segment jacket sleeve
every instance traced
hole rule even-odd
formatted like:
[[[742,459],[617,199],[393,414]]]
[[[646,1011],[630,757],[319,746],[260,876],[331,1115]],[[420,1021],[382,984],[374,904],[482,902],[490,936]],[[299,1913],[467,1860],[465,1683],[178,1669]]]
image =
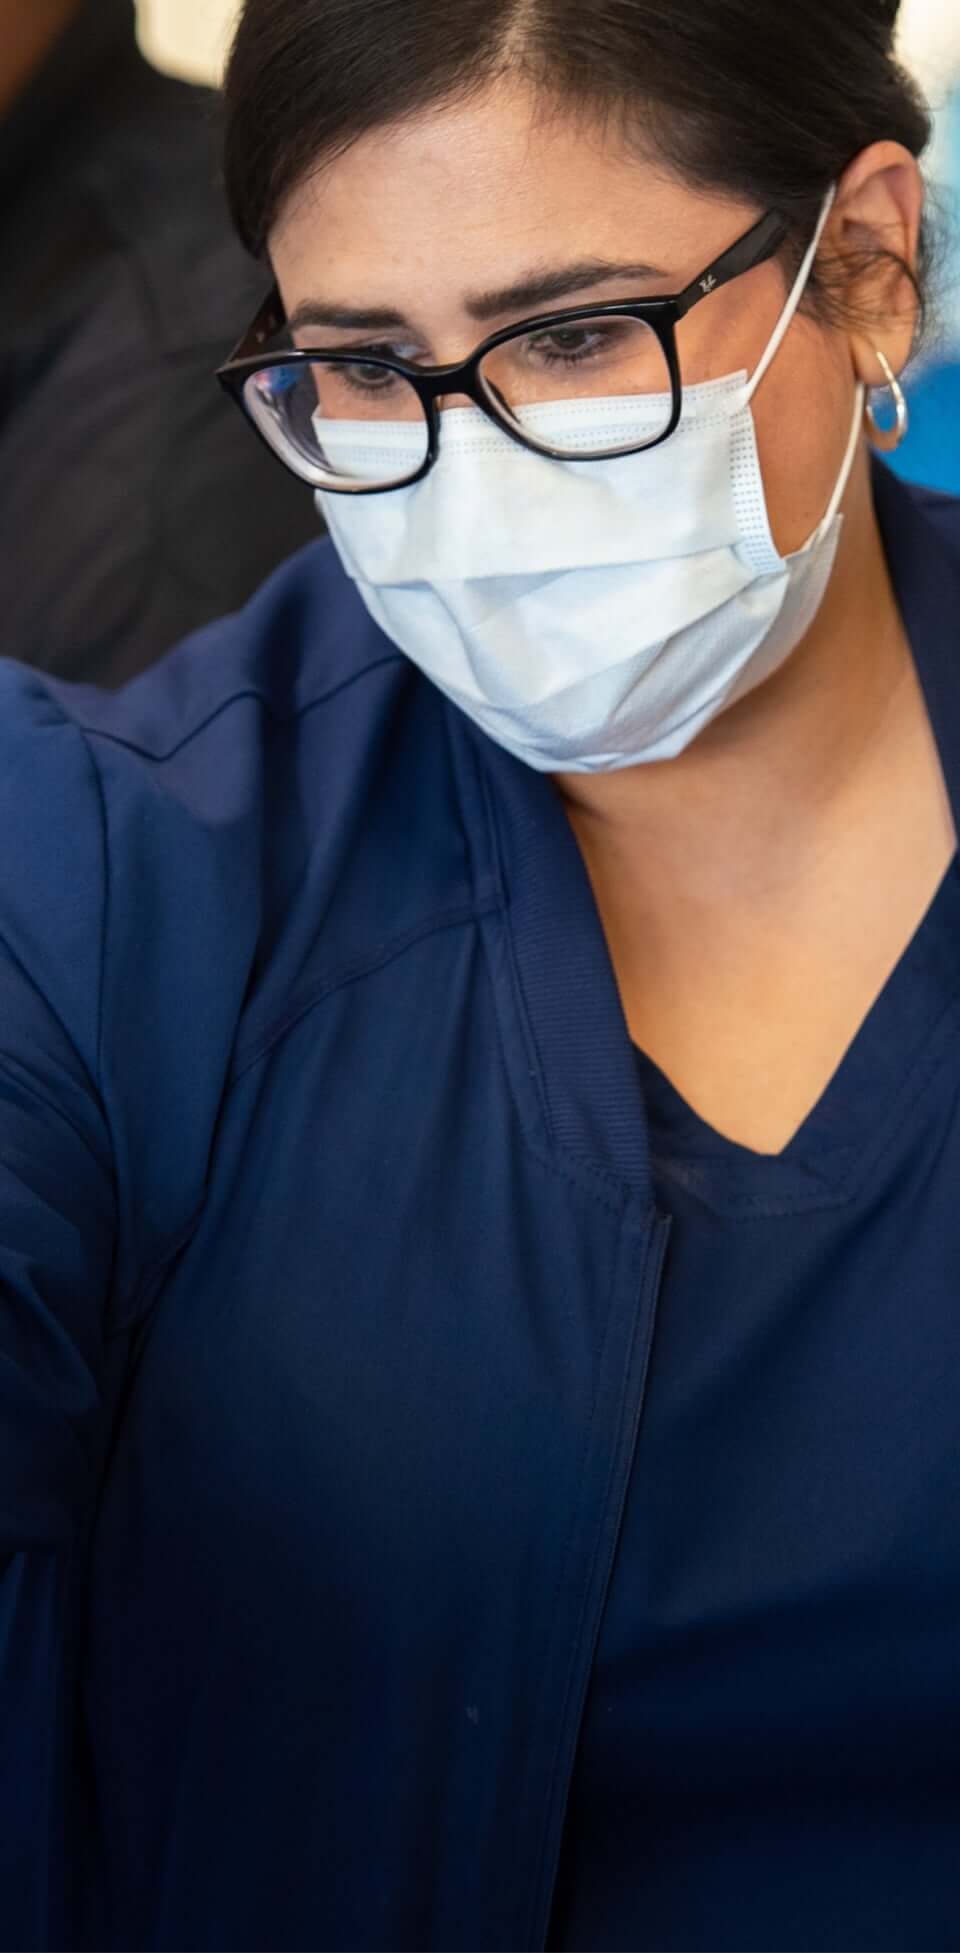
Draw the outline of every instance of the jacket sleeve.
[[[96,1493],[105,1438],[101,1399],[105,1310],[115,1237],[112,1150],[97,1083],[100,977],[106,896],[105,829],[97,779],[82,733],[68,722],[31,674],[0,660],[0,1947],[27,1949],[65,1946],[70,1837],[68,1756],[75,1710],[72,1671],[76,1636],[73,1598]]]

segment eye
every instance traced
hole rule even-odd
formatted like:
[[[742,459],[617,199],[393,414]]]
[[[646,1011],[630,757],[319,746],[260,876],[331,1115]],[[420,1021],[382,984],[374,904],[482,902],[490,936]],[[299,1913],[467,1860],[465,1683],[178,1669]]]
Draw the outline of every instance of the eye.
[[[344,384],[356,391],[369,394],[379,392],[384,392],[404,383],[398,375],[388,369],[358,361],[335,369]]]
[[[384,342],[367,342],[361,346],[344,345],[335,349],[342,355],[356,353],[358,358],[349,364],[338,362],[326,370],[347,389],[364,395],[383,394],[404,386],[403,378],[389,369],[363,359],[361,355],[365,353],[387,359],[396,359],[410,366],[423,357],[421,348],[413,344],[391,344]]]
[[[553,328],[521,342],[529,357],[542,366],[576,366],[615,355],[623,344],[625,322],[614,320],[604,322],[587,320]]]

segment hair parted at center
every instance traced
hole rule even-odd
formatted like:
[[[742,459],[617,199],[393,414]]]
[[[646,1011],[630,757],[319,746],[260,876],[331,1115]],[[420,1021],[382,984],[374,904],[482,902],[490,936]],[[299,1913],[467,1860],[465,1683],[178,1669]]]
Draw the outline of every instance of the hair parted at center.
[[[261,256],[285,201],[298,185],[364,135],[435,107],[476,96],[506,77],[526,83],[547,101],[611,127],[638,156],[655,157],[692,187],[727,194],[782,213],[791,230],[785,256],[799,262],[828,189],[862,150],[883,139],[901,144],[918,159],[927,148],[933,124],[919,89],[897,59],[894,42],[901,0],[663,0],[244,0],[226,75],[226,185],[234,222],[249,251]],[[810,304],[826,313],[842,308],[838,290],[822,263],[810,284]],[[865,251],[864,262],[885,254]]]

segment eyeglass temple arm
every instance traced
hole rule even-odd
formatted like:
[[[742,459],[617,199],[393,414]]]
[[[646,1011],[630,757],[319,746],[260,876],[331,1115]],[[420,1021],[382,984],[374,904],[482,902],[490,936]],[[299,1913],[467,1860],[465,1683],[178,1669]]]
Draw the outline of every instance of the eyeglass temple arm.
[[[719,288],[773,257],[788,236],[788,225],[778,213],[772,212],[765,216],[743,237],[692,282],[676,299],[677,315],[682,318],[697,304]]]
[[[780,214],[774,212],[768,214],[695,280],[675,300],[678,317],[683,317],[706,296],[772,257],[786,239],[788,228]],[[261,354],[281,332],[286,323],[286,315],[279,289],[275,285],[262,304],[252,323],[230,355],[226,365]]]

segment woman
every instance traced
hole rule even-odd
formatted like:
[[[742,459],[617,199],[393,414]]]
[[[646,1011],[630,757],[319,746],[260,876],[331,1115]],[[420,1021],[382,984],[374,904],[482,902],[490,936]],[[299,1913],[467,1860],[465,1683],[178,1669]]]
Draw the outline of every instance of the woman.
[[[869,451],[899,438],[922,291],[923,110],[891,54],[896,6],[871,0],[672,0],[247,0],[228,78],[228,181],[241,234],[268,255],[279,287],[222,378],[282,460],[317,489],[334,536],[285,567],[251,605],[112,698],[3,667],[2,1113],[5,1945],[116,1948],[941,1948],[957,1946],[960,1272],[960,882],[958,878],[960,511],[896,483]]]

